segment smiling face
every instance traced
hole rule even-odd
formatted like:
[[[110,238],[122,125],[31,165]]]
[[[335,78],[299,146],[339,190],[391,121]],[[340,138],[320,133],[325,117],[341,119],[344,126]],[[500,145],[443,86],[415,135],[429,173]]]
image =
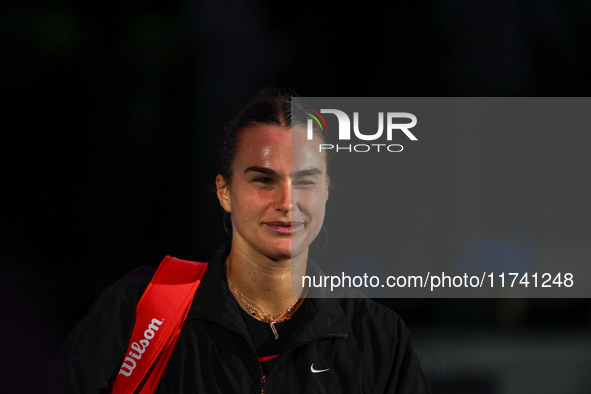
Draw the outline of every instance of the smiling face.
[[[255,125],[241,132],[235,159],[232,164],[232,176],[228,183],[220,174],[216,180],[218,198],[223,208],[231,214],[233,229],[232,247],[236,247],[252,256],[261,254],[275,260],[293,258],[306,251],[320,230],[323,222],[328,191],[325,155],[318,151],[319,137],[309,141],[305,138],[307,132],[301,127],[294,127],[292,131],[288,128],[272,125]]]

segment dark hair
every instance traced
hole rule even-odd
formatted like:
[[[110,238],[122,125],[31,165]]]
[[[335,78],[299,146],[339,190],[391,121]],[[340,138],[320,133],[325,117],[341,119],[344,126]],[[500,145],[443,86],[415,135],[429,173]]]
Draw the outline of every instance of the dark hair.
[[[292,112],[292,106],[291,97],[296,97],[295,92],[288,88],[267,87],[262,90],[239,114],[235,120],[227,130],[222,151],[221,169],[220,173],[228,183],[232,176],[232,165],[236,155],[241,134],[247,129],[255,125],[273,125],[286,128],[289,128],[295,125],[307,125],[307,120],[303,108],[299,105],[295,105]],[[322,141],[326,141],[320,130],[314,124],[314,131],[318,133]]]

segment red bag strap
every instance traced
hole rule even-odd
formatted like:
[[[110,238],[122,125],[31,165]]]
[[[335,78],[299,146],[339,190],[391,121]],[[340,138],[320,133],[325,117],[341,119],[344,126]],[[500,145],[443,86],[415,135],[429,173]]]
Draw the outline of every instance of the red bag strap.
[[[195,293],[207,268],[208,263],[194,262],[167,256],[162,262],[138,303],[136,309],[136,320],[123,362],[112,389],[112,394],[150,394],[154,392],[159,382],[176,343],[187,315]]]

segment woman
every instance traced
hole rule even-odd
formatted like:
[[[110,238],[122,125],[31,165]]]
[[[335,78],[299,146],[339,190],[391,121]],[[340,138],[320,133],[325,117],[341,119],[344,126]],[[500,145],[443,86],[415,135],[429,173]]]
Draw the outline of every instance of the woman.
[[[243,110],[228,134],[224,145],[221,174],[216,177],[217,196],[223,208],[232,218],[232,244],[222,247],[211,261],[194,299],[178,341],[157,389],[157,393],[424,393],[430,392],[402,319],[392,311],[367,299],[306,298],[306,289],[297,289],[293,298],[291,285],[292,269],[296,276],[319,269],[308,261],[308,249],[322,225],[328,192],[326,157],[316,149],[323,140],[317,129],[312,140],[307,139],[303,121],[291,114],[290,93],[266,89]],[[126,277],[105,292],[66,341],[58,359],[45,371],[57,385],[57,392],[95,393],[108,391],[117,376],[132,329],[136,304],[154,272],[142,267]]]

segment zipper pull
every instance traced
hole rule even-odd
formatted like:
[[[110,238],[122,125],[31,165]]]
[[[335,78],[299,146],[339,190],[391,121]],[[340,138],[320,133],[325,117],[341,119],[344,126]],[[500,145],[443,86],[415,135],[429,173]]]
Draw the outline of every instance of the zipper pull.
[[[262,375],[261,379],[260,383],[261,381],[261,394],[264,394],[264,386],[266,382],[266,376],[264,375]]]
[[[276,341],[279,337],[278,332],[275,326],[276,322],[275,320],[269,320],[268,322],[273,333],[275,338]]]

